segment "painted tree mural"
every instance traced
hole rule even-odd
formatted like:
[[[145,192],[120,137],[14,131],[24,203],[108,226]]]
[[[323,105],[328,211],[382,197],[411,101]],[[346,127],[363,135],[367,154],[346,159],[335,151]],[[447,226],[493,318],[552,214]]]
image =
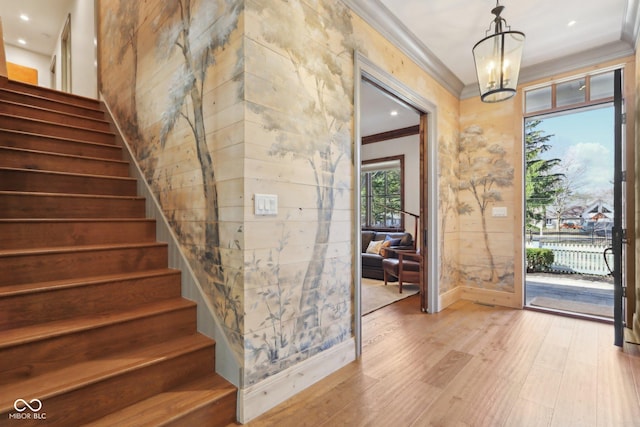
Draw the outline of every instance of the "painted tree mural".
[[[137,86],[138,62],[138,41],[140,6],[140,2],[120,1],[115,9],[108,9],[104,26],[109,29],[110,33],[120,37],[110,37],[104,42],[110,45],[103,50],[114,53],[111,59],[120,71],[119,78],[127,79],[132,83],[126,86],[129,91],[125,93],[111,91],[111,86],[100,88],[105,92],[110,92],[108,97],[116,99],[122,97],[129,101],[123,104],[118,102],[112,103],[113,111],[128,140],[134,144],[133,148],[140,155],[144,144],[141,143],[142,137],[138,123]]]
[[[514,173],[513,168],[506,159],[506,152],[499,144],[489,144],[482,129],[478,126],[470,126],[461,133],[458,143],[459,160],[460,162],[458,171],[459,187],[461,191],[468,191],[472,196],[480,212],[485,249],[488,257],[490,273],[487,280],[492,283],[496,282],[498,278],[494,257],[490,246],[486,220],[487,208],[494,202],[503,200],[499,189],[511,186],[513,181]]]
[[[440,239],[440,254],[442,261],[442,267],[440,270],[440,291],[444,292],[448,290],[442,286],[457,282],[457,277],[459,268],[450,261],[445,246],[447,239],[445,235],[447,231],[448,219],[457,217],[459,215],[467,215],[471,213],[472,207],[466,202],[460,200],[459,193],[461,190],[456,172],[458,167],[459,155],[459,147],[456,143],[441,137],[439,141],[439,182],[439,207],[441,220],[440,227],[441,236]]]
[[[350,38],[353,31],[350,14],[347,8],[339,1],[320,1],[314,4],[317,10],[300,1],[273,1],[247,6],[265,17],[262,31],[265,39],[282,50],[292,66],[294,79],[277,95],[286,102],[286,114],[253,105],[254,109],[261,114],[270,130],[279,132],[279,141],[272,148],[271,155],[305,161],[311,169],[315,180],[317,209],[317,225],[312,253],[303,281],[299,305],[299,315],[296,327],[298,338],[307,331],[320,327],[321,294],[320,289],[329,241],[337,187],[346,187],[348,183],[336,182],[336,169],[350,152],[350,128],[352,109],[352,76],[344,74],[344,57],[351,59],[354,46]],[[320,43],[339,39],[343,52],[331,52],[328,47]]]
[[[228,42],[231,33],[236,27],[241,7],[238,1],[229,0],[222,2],[199,2],[188,0],[161,2],[161,16],[168,16],[168,20],[162,23],[162,33],[157,42],[157,53],[160,59],[166,61],[177,51],[182,59],[181,64],[173,74],[169,87],[169,101],[161,120],[160,143],[163,148],[178,120],[183,120],[187,122],[192,133],[200,168],[206,204],[204,248],[201,259],[215,286],[221,288],[225,282],[220,250],[219,218],[216,174],[207,141],[203,108],[204,86],[207,73],[212,65],[216,63],[216,51],[223,48]]]

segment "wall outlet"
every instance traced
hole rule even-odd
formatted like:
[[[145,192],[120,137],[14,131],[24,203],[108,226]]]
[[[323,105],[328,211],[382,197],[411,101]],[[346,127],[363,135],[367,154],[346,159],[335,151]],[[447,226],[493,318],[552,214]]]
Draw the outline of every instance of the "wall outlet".
[[[507,217],[507,207],[493,207],[492,210],[492,216],[495,217]]]

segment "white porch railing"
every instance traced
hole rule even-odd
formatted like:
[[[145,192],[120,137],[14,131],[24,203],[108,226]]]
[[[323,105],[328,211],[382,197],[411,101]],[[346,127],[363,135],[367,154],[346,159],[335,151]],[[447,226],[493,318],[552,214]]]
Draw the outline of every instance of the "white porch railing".
[[[586,244],[564,243],[543,243],[539,245],[531,245],[527,244],[527,247],[539,247],[553,250],[554,256],[554,262],[551,269],[556,272],[569,273],[577,273],[599,275],[608,275],[610,273],[605,264],[603,253],[607,245]],[[607,258],[609,265],[613,267],[613,256],[609,252]]]

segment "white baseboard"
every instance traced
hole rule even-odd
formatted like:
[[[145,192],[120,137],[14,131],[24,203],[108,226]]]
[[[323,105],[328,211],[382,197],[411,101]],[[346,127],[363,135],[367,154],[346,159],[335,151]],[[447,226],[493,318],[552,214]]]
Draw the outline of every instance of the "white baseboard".
[[[237,418],[240,423],[246,423],[293,396],[308,387],[355,360],[355,338],[350,339],[316,355],[292,367],[270,377],[261,382],[243,389],[238,390]]]

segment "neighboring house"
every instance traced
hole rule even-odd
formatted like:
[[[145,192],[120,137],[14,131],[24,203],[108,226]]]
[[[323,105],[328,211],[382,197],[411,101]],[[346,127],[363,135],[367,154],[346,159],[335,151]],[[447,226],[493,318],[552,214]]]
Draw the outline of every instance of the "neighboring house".
[[[587,207],[576,205],[571,207],[563,211],[559,216],[551,209],[547,209],[546,214],[546,228],[554,229],[561,228],[569,229],[574,228],[582,228],[589,225],[593,228],[593,223],[606,223],[613,222],[614,214],[613,207],[608,203],[598,200],[586,206]]]
[[[612,222],[614,218],[614,211],[613,207],[609,204],[600,200],[598,200],[585,208],[581,216],[582,220],[586,222],[588,221],[595,222]]]
[[[582,223],[582,214],[584,210],[583,206],[575,205],[565,210],[559,215],[552,209],[547,208],[546,215],[546,228],[558,229],[558,227],[563,228],[578,228]]]

